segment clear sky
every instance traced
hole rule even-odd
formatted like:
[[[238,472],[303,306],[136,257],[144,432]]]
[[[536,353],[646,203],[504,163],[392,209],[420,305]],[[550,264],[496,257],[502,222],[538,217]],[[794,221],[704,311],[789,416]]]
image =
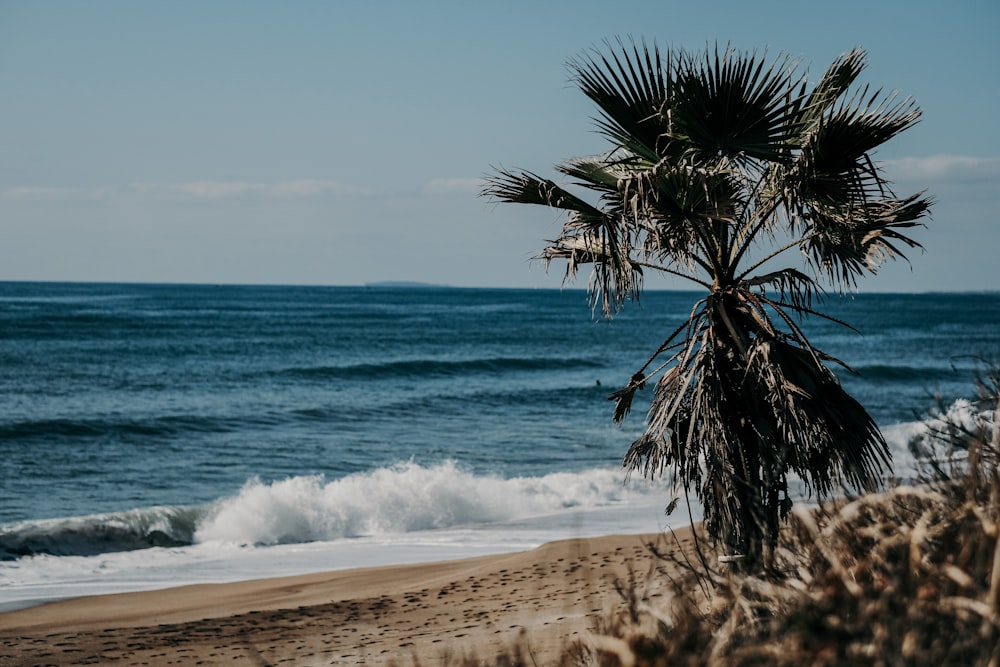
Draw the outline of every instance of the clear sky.
[[[817,77],[837,55],[857,45],[868,49],[870,65],[863,80],[914,97],[925,113],[922,121],[879,153],[902,195],[926,189],[938,200],[931,223],[914,235],[927,249],[863,282],[861,291],[1000,290],[1000,38],[1000,1],[958,0],[949,3],[902,0],[791,1],[591,0],[238,2],[204,0],[157,2],[3,0],[0,11],[0,280],[36,280],[331,284],[407,280],[467,286],[559,287],[563,270],[527,262],[558,230],[562,219],[552,210],[494,203],[477,196],[480,180],[495,165],[545,173],[566,158],[597,153],[605,146],[592,129],[593,106],[568,81],[566,61],[609,37],[630,35],[695,50],[715,41],[793,55]]]

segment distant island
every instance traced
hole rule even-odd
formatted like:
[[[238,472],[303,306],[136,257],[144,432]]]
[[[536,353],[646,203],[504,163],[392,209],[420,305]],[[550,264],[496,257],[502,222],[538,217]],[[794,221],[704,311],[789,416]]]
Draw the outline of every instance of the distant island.
[[[452,286],[446,285],[436,284],[413,281],[380,281],[378,282],[372,282],[363,284],[366,287],[372,287],[383,288],[387,287],[394,288],[448,288]]]

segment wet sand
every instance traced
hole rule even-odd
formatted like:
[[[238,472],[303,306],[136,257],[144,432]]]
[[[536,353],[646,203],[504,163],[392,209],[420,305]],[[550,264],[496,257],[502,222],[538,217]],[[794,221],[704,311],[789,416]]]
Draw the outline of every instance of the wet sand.
[[[615,581],[637,581],[653,598],[664,595],[666,576],[675,565],[654,556],[647,545],[656,544],[665,553],[691,548],[691,531],[685,528],[670,536],[654,535],[611,536],[553,542],[527,552],[434,563],[349,570],[281,578],[72,599],[0,615],[0,666],[55,665],[409,665],[416,656],[422,666],[453,664],[461,656],[489,657],[520,643],[539,665],[554,664],[568,643],[586,638],[596,622],[622,602]]]

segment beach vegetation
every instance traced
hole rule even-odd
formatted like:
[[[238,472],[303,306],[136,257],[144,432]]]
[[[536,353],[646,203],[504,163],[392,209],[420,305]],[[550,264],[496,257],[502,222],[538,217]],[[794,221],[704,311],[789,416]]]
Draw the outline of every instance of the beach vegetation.
[[[657,478],[669,475],[674,493],[667,510],[692,492],[701,503],[706,534],[740,570],[752,571],[770,562],[778,543],[780,523],[790,515],[795,489],[822,499],[841,489],[859,494],[877,490],[891,465],[887,444],[869,413],[843,389],[834,370],[850,372],[848,365],[811,345],[803,326],[808,317],[826,317],[819,309],[826,290],[848,291],[885,263],[920,245],[909,234],[927,218],[932,201],[922,193],[897,196],[875,156],[876,150],[918,121],[921,112],[911,99],[858,83],[866,64],[866,52],[856,48],[837,58],[819,78],[809,76],[794,59],[717,45],[695,52],[618,39],[568,62],[572,80],[597,107],[596,128],[608,145],[601,155],[566,160],[555,167],[564,184],[525,170],[498,169],[487,180],[482,193],[496,201],[549,206],[566,214],[560,234],[536,257],[544,262],[565,261],[567,281],[584,265],[590,268],[588,288],[592,306],[609,319],[629,301],[638,301],[649,275],[666,275],[703,291],[686,316],[614,396],[613,419],[620,424],[629,415],[638,392],[653,386],[644,429],[623,457],[626,470]]]

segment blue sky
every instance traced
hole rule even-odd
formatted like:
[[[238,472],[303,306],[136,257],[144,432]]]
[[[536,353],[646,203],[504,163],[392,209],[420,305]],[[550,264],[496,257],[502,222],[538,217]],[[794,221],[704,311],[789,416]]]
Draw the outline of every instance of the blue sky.
[[[913,234],[927,249],[861,283],[862,292],[1000,289],[1000,151],[999,4],[994,0],[918,3],[902,0],[827,3],[785,2],[574,1],[302,2],[0,2],[0,90],[4,99],[0,133],[0,280],[43,280],[330,284],[407,280],[468,286],[558,287],[563,271],[527,262],[558,231],[561,220],[552,210],[492,203],[478,196],[479,181],[494,165],[546,173],[564,158],[598,153],[605,146],[593,130],[591,105],[568,81],[566,61],[609,37],[630,35],[695,50],[715,41],[798,57],[817,77],[838,54],[858,45],[868,50],[870,64],[863,81],[912,96],[925,112],[921,122],[878,153],[901,194],[926,189],[938,200],[930,225]]]

